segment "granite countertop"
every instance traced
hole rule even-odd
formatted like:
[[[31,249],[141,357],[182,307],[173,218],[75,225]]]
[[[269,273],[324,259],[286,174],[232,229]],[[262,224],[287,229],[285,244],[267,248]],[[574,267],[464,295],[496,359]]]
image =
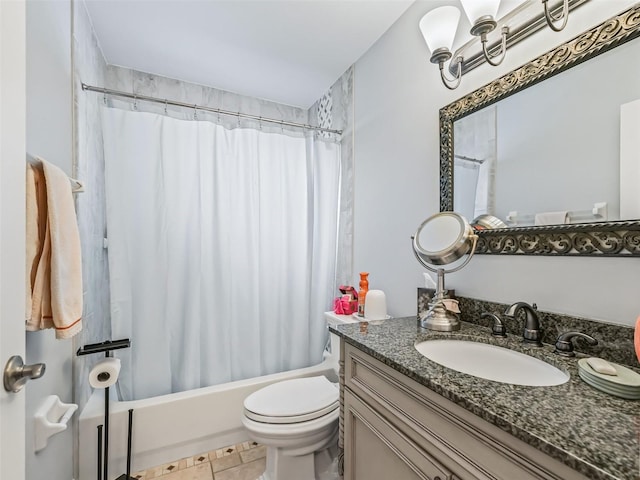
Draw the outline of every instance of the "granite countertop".
[[[625,400],[599,391],[584,383],[578,376],[577,361],[581,356],[566,358],[552,353],[553,346],[536,347],[523,344],[518,336],[510,335],[504,339],[491,336],[488,328],[464,322],[460,331],[450,333],[427,331],[418,328],[416,316],[389,320],[376,325],[367,322],[334,326],[329,329],[352,345],[405,375],[592,479],[611,479],[640,480],[640,401]],[[438,338],[466,339],[503,346],[544,360],[569,374],[571,379],[563,385],[548,387],[536,387],[505,384],[470,376],[447,368],[427,359],[413,347],[416,342]]]

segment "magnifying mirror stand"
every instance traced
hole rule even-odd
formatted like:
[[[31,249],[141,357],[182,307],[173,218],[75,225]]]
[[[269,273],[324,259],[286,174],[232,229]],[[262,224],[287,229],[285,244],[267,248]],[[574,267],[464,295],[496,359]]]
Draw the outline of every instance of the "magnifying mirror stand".
[[[472,248],[464,262],[455,268],[448,270],[441,268],[434,268],[425,262],[417,253],[416,257],[423,266],[432,272],[437,273],[437,284],[436,291],[428,306],[428,311],[420,320],[420,327],[426,329],[445,332],[456,331],[460,329],[460,323],[458,313],[447,308],[447,300],[451,300],[447,295],[448,291],[445,288],[445,284],[444,277],[445,273],[453,273],[463,268],[471,259],[475,251],[477,244],[477,236],[473,235],[473,244]]]
[[[441,268],[431,270],[437,272],[437,286],[436,291],[431,301],[428,306],[428,311],[421,320],[421,327],[431,330],[442,331],[456,331],[460,329],[460,324],[458,314],[448,309],[445,300],[449,300],[448,293],[444,286],[444,278],[445,270]]]
[[[478,237],[465,218],[456,212],[440,212],[428,218],[421,223],[412,239],[413,252],[419,262],[430,271],[437,273],[437,287],[426,314],[420,321],[421,328],[432,330],[447,332],[459,330],[461,325],[458,316],[460,312],[456,300],[448,298],[444,280],[445,273],[452,273],[461,269],[470,261],[476,249]],[[468,256],[461,264],[456,267],[446,270],[440,266],[454,263],[462,259],[464,255]]]

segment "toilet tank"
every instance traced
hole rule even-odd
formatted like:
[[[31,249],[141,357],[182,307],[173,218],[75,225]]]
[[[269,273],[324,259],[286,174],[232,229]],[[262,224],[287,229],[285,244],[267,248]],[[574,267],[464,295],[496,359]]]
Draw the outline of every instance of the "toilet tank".
[[[359,323],[361,320],[351,315],[340,315],[333,312],[325,312],[324,314],[327,325],[335,325],[355,323]],[[340,351],[340,338],[332,332],[329,332],[330,336],[329,351],[325,358],[330,358],[336,365],[336,370],[339,361]]]

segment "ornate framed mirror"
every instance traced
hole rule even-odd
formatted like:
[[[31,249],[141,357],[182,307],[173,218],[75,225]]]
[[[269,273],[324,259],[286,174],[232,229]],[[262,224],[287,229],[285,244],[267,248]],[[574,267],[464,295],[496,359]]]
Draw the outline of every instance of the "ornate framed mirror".
[[[640,205],[640,183],[633,187],[639,192],[630,202],[622,199],[621,192],[630,181],[621,170],[620,152],[621,108],[630,101],[640,109],[640,40],[631,41],[640,36],[640,3],[448,105],[440,109],[440,211],[458,211],[470,219],[482,213],[493,215],[508,223],[509,228],[480,230],[476,254],[607,256],[640,256],[640,215],[637,207],[629,208],[624,204]],[[472,187],[456,167],[456,160],[481,166],[492,155],[491,167],[480,177],[492,179],[479,188],[476,177]],[[602,97],[609,91],[613,92],[612,106],[601,106],[611,118],[596,112]],[[493,144],[473,147],[481,151],[477,155],[464,150],[478,138],[483,142],[493,136]],[[460,194],[475,188],[469,214],[462,209],[466,200]],[[467,135],[466,125],[482,125],[478,133]],[[636,89],[628,94],[619,94],[623,82]],[[583,95],[566,104],[561,103],[575,91]],[[549,119],[561,118],[560,128],[551,128]],[[573,120],[562,115],[576,110],[580,118]],[[510,145],[496,146],[496,138],[509,140]],[[532,116],[535,109],[545,115],[543,121]],[[493,134],[486,134],[486,125],[497,125]],[[532,130],[534,125],[543,125],[547,129],[540,132]],[[550,106],[539,104],[541,98],[549,98]],[[593,83],[593,91],[578,89]],[[615,153],[601,151],[608,144]],[[640,131],[640,114],[638,116],[635,131]],[[539,145],[546,145],[550,150],[536,150]],[[511,151],[504,161],[499,155]],[[511,169],[514,175],[500,177]],[[589,107],[581,114],[578,106]],[[494,154],[486,154],[486,148],[493,149]],[[596,120],[602,120],[603,126],[595,125]],[[586,143],[595,136],[594,145]],[[509,129],[501,133],[501,124]],[[577,163],[567,164],[575,156]],[[523,164],[514,163],[522,157]],[[519,139],[517,131],[524,133]]]

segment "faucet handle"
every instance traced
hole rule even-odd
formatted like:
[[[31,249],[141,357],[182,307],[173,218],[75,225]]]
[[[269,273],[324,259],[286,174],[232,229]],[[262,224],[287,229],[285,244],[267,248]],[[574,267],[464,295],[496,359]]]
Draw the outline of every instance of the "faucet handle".
[[[499,316],[495,314],[487,312],[483,312],[481,315],[481,318],[492,318],[494,322],[492,328],[492,335],[499,337],[505,337],[507,336],[506,332],[506,328],[503,323]]]
[[[590,344],[588,345],[594,346],[598,344],[598,341],[594,338],[588,335],[581,332],[574,331],[570,331],[561,334],[557,339],[555,346],[554,353],[564,356],[569,357],[575,356],[573,344],[571,341],[574,337],[579,337],[584,339]]]

